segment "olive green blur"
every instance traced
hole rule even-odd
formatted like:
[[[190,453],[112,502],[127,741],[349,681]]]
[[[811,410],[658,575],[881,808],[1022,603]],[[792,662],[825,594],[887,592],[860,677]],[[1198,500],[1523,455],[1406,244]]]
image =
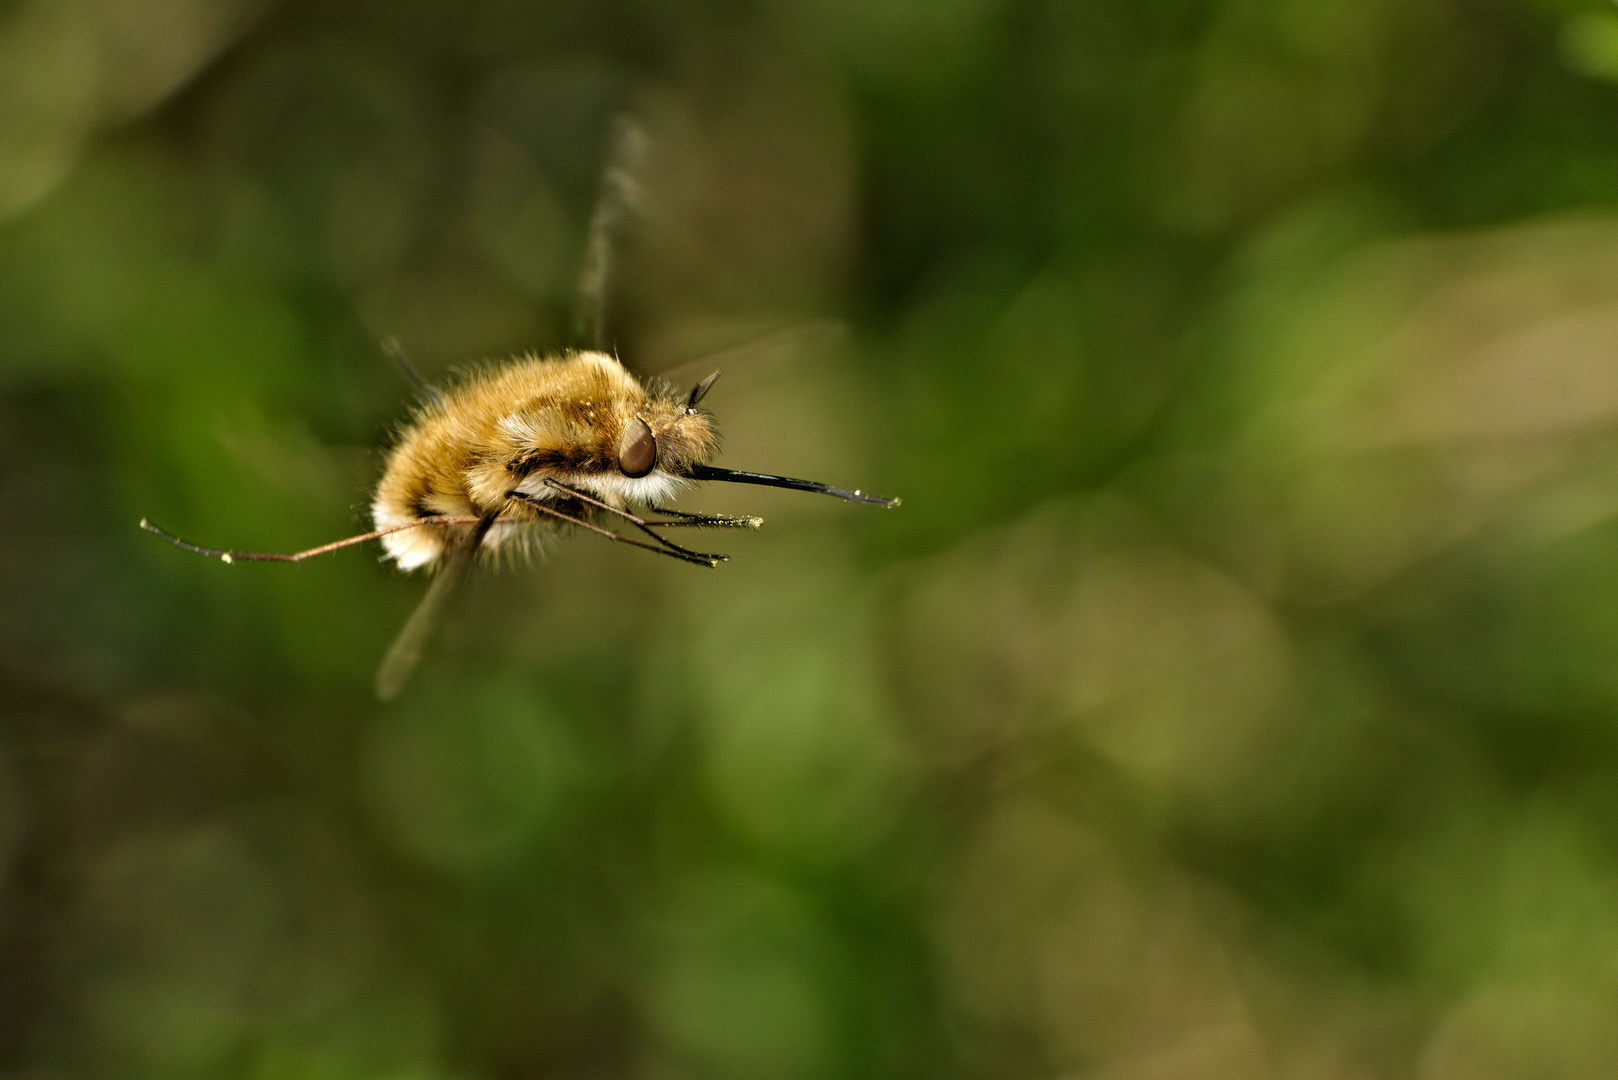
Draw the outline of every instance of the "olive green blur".
[[[0,1070],[3,1080],[1601,1080],[1618,1062],[1618,8],[1602,0],[473,0],[11,0],[0,5]],[[715,464],[904,497],[894,510],[767,488],[708,483],[678,508],[764,517],[764,528],[674,536],[732,559],[713,571],[577,534],[528,566],[486,566],[457,599],[416,680],[386,707],[371,696],[375,666],[427,585],[358,546],[296,566],[202,559],[136,528],[142,518],[204,546],[288,553],[363,531],[385,451],[416,396],[380,344],[392,336],[427,377],[576,342],[577,282],[615,118],[632,115],[647,137],[607,280],[606,339],[632,369],[692,384],[723,368],[706,401],[727,441]]]

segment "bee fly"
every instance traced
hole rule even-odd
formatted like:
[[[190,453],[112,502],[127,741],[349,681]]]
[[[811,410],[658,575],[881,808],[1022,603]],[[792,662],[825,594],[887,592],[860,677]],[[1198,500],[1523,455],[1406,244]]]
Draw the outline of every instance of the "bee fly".
[[[757,528],[758,517],[692,514],[666,509],[665,504],[692,481],[721,481],[789,488],[892,508],[900,501],[788,477],[731,470],[709,464],[719,445],[713,417],[698,407],[718,376],[717,370],[685,394],[659,380],[640,381],[606,352],[586,350],[545,357],[530,356],[475,373],[442,392],[424,383],[390,342],[402,367],[418,380],[425,402],[390,454],[371,506],[374,530],[296,553],[249,553],[206,548],[181,540],[143,519],[140,526],[183,550],[225,561],[298,561],[378,538],[400,570],[433,569],[437,576],[378,668],[376,691],[384,702],[397,695],[421,656],[438,614],[477,554],[522,550],[537,538],[574,527],[686,562],[713,568],[728,557],[678,545],[657,530],[668,528]],[[598,210],[585,286],[605,273],[602,213]],[[646,536],[638,540],[607,527],[612,522]]]

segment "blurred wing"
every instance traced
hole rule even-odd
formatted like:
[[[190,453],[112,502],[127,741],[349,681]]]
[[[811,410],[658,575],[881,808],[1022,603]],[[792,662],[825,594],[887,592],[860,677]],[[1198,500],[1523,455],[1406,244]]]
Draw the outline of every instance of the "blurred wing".
[[[678,387],[687,388],[716,370],[728,372],[763,372],[779,366],[790,367],[811,355],[824,353],[842,346],[849,337],[848,325],[840,319],[826,318],[799,323],[749,339],[741,343],[650,373]]]
[[[442,567],[432,581],[425,595],[399,633],[382,661],[377,673],[375,687],[378,698],[385,703],[397,696],[420,661],[436,627],[440,616],[449,598],[466,575],[484,531],[480,529],[474,536],[453,547],[446,553]]]
[[[610,347],[606,326],[608,301],[617,241],[624,222],[640,204],[640,173],[648,142],[645,132],[633,116],[623,115],[615,121],[595,207],[591,219],[579,284],[579,304],[574,337],[583,347],[601,350]]]

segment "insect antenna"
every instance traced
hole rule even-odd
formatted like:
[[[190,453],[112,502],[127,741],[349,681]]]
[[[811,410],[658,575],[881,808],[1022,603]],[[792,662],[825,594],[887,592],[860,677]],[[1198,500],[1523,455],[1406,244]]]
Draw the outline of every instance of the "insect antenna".
[[[890,508],[900,506],[900,498],[890,498],[874,495],[857,490],[842,489],[817,482],[774,475],[739,471],[704,465],[696,465],[691,467],[690,476],[698,481],[724,481],[778,487],[826,494],[843,500],[878,505]]]
[[[402,531],[428,525],[477,524],[481,519],[469,516],[435,516],[350,537],[296,553],[265,553],[243,552],[208,548],[190,543],[170,534],[143,518],[139,523],[141,528],[180,549],[206,557],[217,558],[226,563],[241,561],[275,561],[299,563],[307,559]]]
[[[688,415],[694,413],[698,404],[706,395],[722,372],[716,369],[712,373],[695,385],[688,397],[685,407],[685,411]]]

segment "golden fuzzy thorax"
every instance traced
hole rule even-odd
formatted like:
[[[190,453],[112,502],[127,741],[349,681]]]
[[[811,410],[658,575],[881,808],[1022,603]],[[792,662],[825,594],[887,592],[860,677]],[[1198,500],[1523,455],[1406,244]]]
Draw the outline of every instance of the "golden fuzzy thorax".
[[[659,385],[645,386],[608,355],[595,351],[545,357],[530,356],[476,374],[444,392],[442,403],[426,405],[402,435],[390,455],[371,510],[378,530],[433,516],[469,516],[494,519],[481,544],[488,552],[559,522],[510,494],[515,491],[582,519],[592,520],[601,512],[549,485],[552,479],[621,510],[659,506],[681,489],[692,466],[706,464],[718,448],[717,432],[707,413],[686,411],[684,395]],[[404,570],[436,564],[450,541],[472,535],[473,525],[427,525],[390,534],[382,539],[388,555]],[[645,476],[631,479],[618,466],[626,428],[639,418],[649,426],[658,444],[655,467]]]

